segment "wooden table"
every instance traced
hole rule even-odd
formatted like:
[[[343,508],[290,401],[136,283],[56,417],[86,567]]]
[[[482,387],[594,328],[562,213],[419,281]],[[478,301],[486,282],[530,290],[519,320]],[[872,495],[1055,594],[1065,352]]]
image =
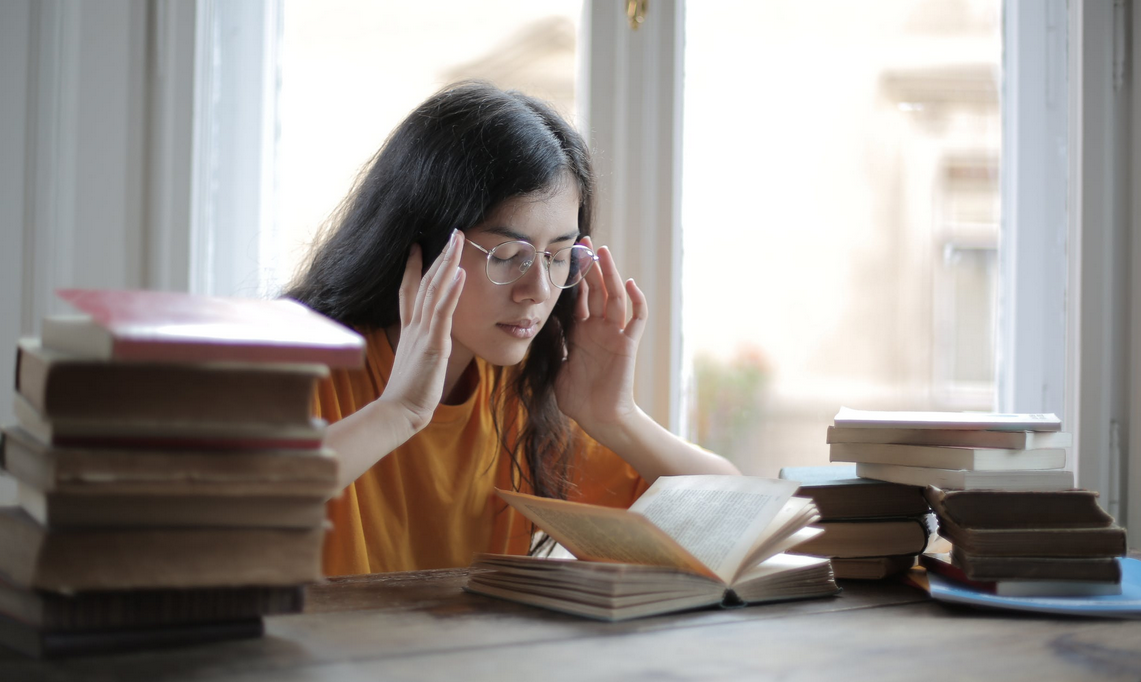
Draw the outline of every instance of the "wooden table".
[[[311,588],[306,614],[267,618],[265,638],[176,649],[38,662],[0,652],[0,681],[124,681],[375,680],[623,680],[894,680],[1141,680],[1141,621],[1071,619],[979,611],[932,602],[921,592],[901,584],[846,582],[840,597],[726,610],[711,610],[611,624],[592,621],[460,592],[467,571],[446,570],[343,578]]]

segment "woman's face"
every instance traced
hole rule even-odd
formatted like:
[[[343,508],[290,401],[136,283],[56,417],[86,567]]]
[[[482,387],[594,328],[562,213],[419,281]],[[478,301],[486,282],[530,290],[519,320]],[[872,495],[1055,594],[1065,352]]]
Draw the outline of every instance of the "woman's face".
[[[466,273],[466,281],[453,318],[453,358],[464,359],[470,356],[478,356],[495,365],[507,366],[521,363],[532,340],[546,322],[562,290],[553,286],[548,276],[545,261],[541,256],[517,281],[503,285],[494,284],[486,275],[487,254],[465,242],[460,263]],[[465,238],[489,251],[503,242],[517,240],[529,242],[539,251],[554,252],[573,245],[578,237],[579,198],[576,184],[567,178],[556,191],[509,199],[496,208],[484,222],[467,232]]]

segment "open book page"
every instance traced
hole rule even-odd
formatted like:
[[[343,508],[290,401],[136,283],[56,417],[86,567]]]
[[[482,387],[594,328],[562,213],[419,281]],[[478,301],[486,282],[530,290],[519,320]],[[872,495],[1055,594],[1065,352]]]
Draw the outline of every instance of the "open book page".
[[[717,579],[719,576],[663,531],[643,516],[626,510],[538,497],[499,489],[498,494],[513,507],[546,532],[575,556],[583,560],[664,566]]]
[[[799,497],[793,497],[787,500],[761,535],[757,537],[740,567],[738,573],[775,555],[785,551],[823,532],[819,529],[807,528],[809,524],[819,520],[820,516],[816,507],[811,499]]]
[[[798,487],[797,483],[786,480],[731,476],[662,476],[630,507],[630,512],[642,515],[667,534],[710,569],[725,583],[731,583],[759,542],[757,538],[767,538],[776,530],[769,527]],[[789,513],[794,517],[799,510]]]

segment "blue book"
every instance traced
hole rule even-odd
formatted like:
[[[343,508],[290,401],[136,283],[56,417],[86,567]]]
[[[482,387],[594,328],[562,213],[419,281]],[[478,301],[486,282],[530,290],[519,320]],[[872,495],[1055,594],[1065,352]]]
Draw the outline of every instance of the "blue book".
[[[928,590],[932,598],[942,601],[965,604],[981,607],[1078,616],[1133,618],[1141,617],[1141,561],[1130,558],[1119,558],[1122,577],[1121,594],[1071,597],[1006,597],[987,593],[951,580],[930,571],[927,572]]]

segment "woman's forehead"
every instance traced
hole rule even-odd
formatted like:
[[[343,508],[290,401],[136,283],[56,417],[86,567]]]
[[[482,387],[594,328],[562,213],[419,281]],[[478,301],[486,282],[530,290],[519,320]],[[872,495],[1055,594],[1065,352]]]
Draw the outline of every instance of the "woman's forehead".
[[[509,198],[491,211],[486,220],[469,232],[469,236],[492,234],[508,239],[519,239],[536,243],[545,243],[577,239],[578,232],[579,199],[577,189],[571,184],[567,183],[551,192]]]

